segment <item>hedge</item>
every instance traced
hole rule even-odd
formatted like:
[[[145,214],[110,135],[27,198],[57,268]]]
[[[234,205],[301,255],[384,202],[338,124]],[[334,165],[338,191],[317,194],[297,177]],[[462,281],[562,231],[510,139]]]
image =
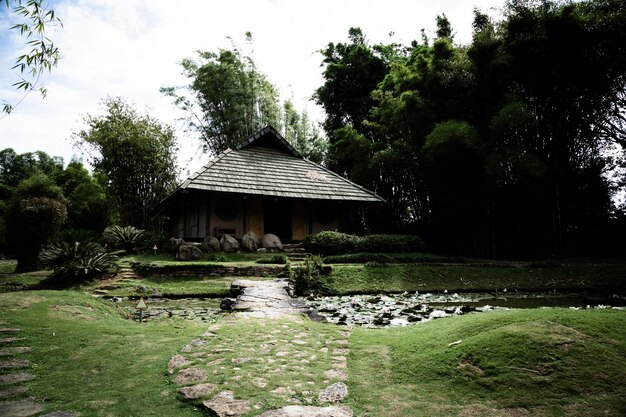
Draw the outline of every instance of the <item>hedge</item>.
[[[374,234],[361,237],[334,231],[324,231],[317,234],[307,236],[303,241],[303,245],[309,252],[326,256],[333,255],[340,255],[363,252],[368,253],[389,253],[414,252],[423,250],[425,245],[419,236],[405,235],[394,235]]]

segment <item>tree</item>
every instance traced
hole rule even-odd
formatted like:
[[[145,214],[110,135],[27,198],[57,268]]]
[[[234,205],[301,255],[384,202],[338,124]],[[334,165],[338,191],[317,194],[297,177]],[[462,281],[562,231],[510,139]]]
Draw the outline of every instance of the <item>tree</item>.
[[[68,219],[65,227],[72,229],[79,229],[91,231],[100,234],[110,222],[113,214],[104,189],[97,179],[88,172],[81,162],[75,161],[71,161],[65,169],[56,175],[56,182],[62,189],[67,201]]]
[[[66,220],[67,214],[61,189],[48,177],[39,173],[19,183],[17,189],[5,211],[7,242],[18,260],[16,272],[24,272],[36,269],[38,255],[43,245],[56,233]]]
[[[281,124],[283,137],[293,146],[306,158],[316,163],[322,163],[326,156],[328,145],[326,138],[322,136],[319,130],[310,120],[307,111],[299,113],[291,101],[289,100],[283,103]]]
[[[55,14],[54,10],[47,7],[42,0],[4,0],[5,6],[21,19],[18,23],[13,25],[12,29],[19,31],[22,36],[29,40],[26,44],[30,51],[17,57],[13,69],[18,69],[20,81],[13,84],[18,90],[25,90],[25,95],[16,103],[12,104],[2,99],[2,112],[9,114],[31,91],[38,91],[44,99],[48,91],[40,83],[42,74],[58,64],[59,52],[52,40],[45,36],[46,29],[52,26],[62,26],[62,22]]]
[[[120,221],[123,225],[132,225],[143,229],[150,228],[153,208],[176,186],[176,140],[171,128],[146,115],[140,114],[120,98],[104,100],[105,114],[98,116],[86,115],[85,120],[88,128],[73,135],[78,145],[83,147],[90,155],[95,171],[106,177],[106,192],[119,213]]]
[[[185,87],[165,87],[161,89],[163,93],[174,98],[176,105],[189,113],[189,126],[201,134],[204,150],[217,155],[226,149],[235,145],[267,125],[279,126],[279,96],[275,87],[262,72],[257,69],[253,59],[249,56],[243,55],[234,47],[233,50],[220,49],[218,53],[203,51],[198,52],[199,61],[191,59],[184,59],[181,64],[190,84]],[[248,42],[252,41],[251,34],[247,33]],[[182,91],[189,93],[192,97],[186,97]]]

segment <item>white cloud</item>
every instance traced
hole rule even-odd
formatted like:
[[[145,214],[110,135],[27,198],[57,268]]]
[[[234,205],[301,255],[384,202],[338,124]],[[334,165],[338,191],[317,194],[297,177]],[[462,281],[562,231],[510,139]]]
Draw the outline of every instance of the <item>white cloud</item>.
[[[165,123],[175,125],[180,114],[158,90],[161,86],[185,84],[178,61],[186,57],[193,57],[197,49],[213,51],[231,46],[227,36],[231,36],[240,48],[245,48],[244,33],[251,30],[254,38],[254,56],[258,66],[281,91],[286,98],[292,95],[297,106],[307,107],[311,114],[321,118],[321,110],[308,100],[322,81],[321,56],[316,52],[330,42],[345,42],[350,26],[361,27],[371,43],[388,42],[390,32],[395,32],[394,41],[406,43],[418,38],[420,29],[425,28],[431,37],[434,32],[436,14],[445,13],[452,23],[457,42],[466,43],[471,39],[472,10],[476,6],[486,11],[493,6],[501,6],[503,0],[441,0],[437,2],[421,0],[329,0],[307,1],[272,0],[196,1],[173,2],[162,0],[83,0],[54,2],[54,9],[65,25],[63,29],[54,30],[51,36],[60,48],[62,60],[47,79],[48,99],[42,100],[32,93],[10,116],[0,120],[0,148],[13,147],[18,153],[40,150],[69,159],[74,152],[68,140],[72,132],[81,129],[81,114],[97,114],[99,102],[108,95],[125,97],[140,109],[148,108],[153,116]],[[0,61],[0,97],[15,100],[16,94],[11,85],[15,80],[15,74],[6,70],[12,61],[4,55]],[[16,50],[15,37],[6,36],[7,27],[0,22],[0,51]],[[187,167],[189,156],[197,154],[188,137],[180,137],[186,155],[178,163]],[[201,158],[195,158],[192,168],[204,162]]]

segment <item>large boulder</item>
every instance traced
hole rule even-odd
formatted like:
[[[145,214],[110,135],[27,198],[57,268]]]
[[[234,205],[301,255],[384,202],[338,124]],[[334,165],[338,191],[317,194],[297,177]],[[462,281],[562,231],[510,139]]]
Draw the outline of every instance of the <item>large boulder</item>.
[[[165,249],[168,253],[172,253],[174,254],[178,253],[179,248],[181,245],[188,244],[181,238],[176,238],[172,237],[167,241]]]
[[[226,234],[221,237],[220,242],[221,247],[224,252],[235,252],[239,251],[239,246],[240,248],[239,242],[233,237],[227,234]]]
[[[188,244],[184,244],[179,246],[178,251],[176,257],[179,260],[185,261],[196,260],[200,258],[203,254],[201,250],[197,246]]]
[[[201,246],[202,250],[208,253],[215,252],[219,252],[221,249],[220,243],[218,239],[217,238],[212,236],[207,236],[204,240]]]
[[[283,245],[279,237],[273,234],[269,233],[264,235],[261,241],[261,245],[269,251],[283,251]]]
[[[245,250],[249,252],[256,252],[259,247],[261,241],[258,237],[253,231],[248,231],[242,238],[241,243],[241,247]]]

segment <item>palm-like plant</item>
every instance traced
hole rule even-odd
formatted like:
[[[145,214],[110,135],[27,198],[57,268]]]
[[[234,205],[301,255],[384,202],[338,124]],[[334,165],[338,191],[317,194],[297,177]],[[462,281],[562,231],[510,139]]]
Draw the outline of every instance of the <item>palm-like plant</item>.
[[[134,252],[135,244],[138,243],[145,234],[145,230],[138,229],[132,226],[126,226],[124,227],[116,225],[106,227],[103,233],[103,240],[108,243],[118,246],[122,246],[127,254],[131,254]]]
[[[44,248],[40,254],[40,261],[46,265],[54,268],[54,271],[50,278],[52,281],[63,282],[80,281],[94,278],[104,274],[112,272],[118,268],[115,262],[116,257],[104,249],[98,244],[94,242],[81,242],[77,241],[72,244],[62,240],[58,240],[51,243]]]

